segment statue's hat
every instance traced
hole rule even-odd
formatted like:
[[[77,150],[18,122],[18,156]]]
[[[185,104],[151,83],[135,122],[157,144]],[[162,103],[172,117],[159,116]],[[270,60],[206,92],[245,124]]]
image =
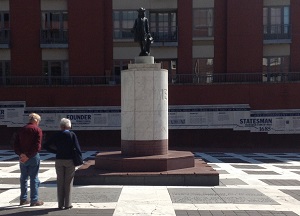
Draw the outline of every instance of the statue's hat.
[[[142,7],[137,10],[139,12],[145,12],[145,8]]]

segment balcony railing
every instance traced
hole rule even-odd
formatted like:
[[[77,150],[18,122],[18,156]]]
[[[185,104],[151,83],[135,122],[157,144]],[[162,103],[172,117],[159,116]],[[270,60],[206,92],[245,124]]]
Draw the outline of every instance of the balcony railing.
[[[152,28],[151,35],[155,41],[153,42],[177,42],[178,40],[178,35],[177,26],[170,27],[166,26],[168,27],[161,27],[156,29],[154,32]]]
[[[284,25],[264,25],[264,40],[270,40],[287,39],[291,39],[291,25],[287,25],[288,24]]]
[[[212,74],[205,74],[201,75],[191,74],[183,74],[169,75],[169,85],[202,85],[223,84],[246,83],[287,83],[300,82],[300,72],[289,72],[287,73],[246,73]],[[9,76],[0,78],[0,86],[87,86],[110,85],[120,85],[120,76],[77,76],[61,77],[55,76],[51,77],[39,76]]]
[[[153,42],[177,42],[178,40],[178,33],[177,28],[176,26],[172,27],[166,26],[168,27],[164,27],[156,28],[156,30],[154,32],[152,28],[151,35],[155,41]],[[122,31],[119,29],[115,29],[114,32],[114,39],[132,39],[133,41],[134,36],[130,29],[122,29]]]
[[[5,30],[0,30],[0,44],[9,44],[10,42],[10,30],[4,29]]]
[[[68,30],[65,30],[54,29],[50,30],[41,30],[40,34],[40,43],[43,44],[68,44]]]

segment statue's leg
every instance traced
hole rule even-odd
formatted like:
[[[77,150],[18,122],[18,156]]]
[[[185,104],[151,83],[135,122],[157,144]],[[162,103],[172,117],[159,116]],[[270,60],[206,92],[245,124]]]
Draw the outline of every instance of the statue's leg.
[[[150,45],[151,43],[148,39],[146,42],[146,46],[145,50],[149,55],[150,53]]]
[[[140,56],[143,55],[144,51],[145,53],[144,48],[143,41],[141,39],[140,41],[140,50],[141,48]]]

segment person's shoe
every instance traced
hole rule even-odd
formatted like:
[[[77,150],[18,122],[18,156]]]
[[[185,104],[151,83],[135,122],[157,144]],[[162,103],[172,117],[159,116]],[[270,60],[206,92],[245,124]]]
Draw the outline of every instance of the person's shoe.
[[[72,204],[71,206],[67,207],[65,207],[66,210],[69,209],[73,208]]]
[[[32,206],[41,206],[45,203],[42,201],[35,201],[37,202],[33,202],[29,205]]]
[[[64,210],[64,207],[62,206],[61,207],[57,207],[59,208],[57,209]]]
[[[30,203],[28,200],[21,200],[20,203],[20,205],[26,205]]]

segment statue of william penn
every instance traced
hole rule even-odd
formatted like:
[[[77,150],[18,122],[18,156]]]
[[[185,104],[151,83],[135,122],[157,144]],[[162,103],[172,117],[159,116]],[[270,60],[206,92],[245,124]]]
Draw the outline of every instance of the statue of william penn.
[[[149,31],[149,25],[148,20],[145,16],[145,9],[141,7],[141,8],[138,9],[138,17],[135,21],[132,31],[134,34],[134,40],[135,42],[139,42],[141,50],[139,56],[146,56],[150,55],[150,44],[153,43],[153,39]]]

